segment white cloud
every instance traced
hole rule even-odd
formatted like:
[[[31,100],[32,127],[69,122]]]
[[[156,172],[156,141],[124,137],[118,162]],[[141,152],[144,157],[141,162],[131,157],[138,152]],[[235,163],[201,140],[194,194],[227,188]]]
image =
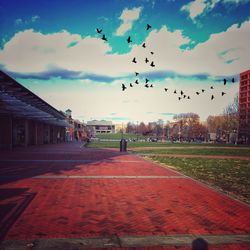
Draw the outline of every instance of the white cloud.
[[[218,3],[222,3],[226,5],[228,4],[232,4],[236,5],[243,4],[250,2],[250,0],[213,0],[209,1],[205,0],[194,0],[183,6],[181,7],[181,11],[186,11],[193,22],[196,23],[196,18],[201,15],[207,12],[212,10]]]
[[[182,6],[181,11],[185,11],[189,13],[190,18],[194,21],[196,17],[202,14],[207,5],[206,6],[205,0],[195,0],[191,2],[186,5]]]
[[[41,18],[37,15],[31,17],[31,22],[35,22],[39,19]]]
[[[128,31],[132,28],[133,24],[133,22],[137,20],[139,18],[142,7],[137,7],[139,8],[134,8],[130,10],[126,8],[127,9],[124,9],[120,17],[121,21],[122,19],[122,24],[120,26],[117,30],[115,34],[115,35],[120,36],[122,36]]]
[[[15,24],[17,25],[21,25],[23,22],[24,21],[20,18],[19,18],[15,20]]]
[[[112,49],[110,45],[100,39],[91,37],[82,37],[76,34],[71,34],[66,31],[47,35],[31,30],[27,30],[16,34],[11,40],[7,42],[2,50],[0,50],[0,64],[4,65],[7,70],[20,73],[38,73],[45,72],[53,68],[57,68],[89,74],[101,75],[111,77],[119,77],[129,75],[136,71],[141,72],[170,71],[188,75],[205,73],[212,75],[230,75],[237,74],[249,68],[249,64],[250,52],[249,48],[250,32],[250,19],[240,26],[234,25],[224,32],[214,34],[205,42],[199,44],[191,50],[181,50],[179,46],[192,42],[188,37],[184,37],[181,30],[169,31],[165,25],[158,31],[155,30],[151,31],[145,41],[147,45],[146,54],[145,49],[138,45],[133,45],[130,52],[122,55],[116,54],[108,54]],[[144,62],[146,56],[155,62],[156,67],[154,69]],[[137,58],[138,64],[132,63],[133,56]],[[76,44],[71,47],[67,46],[73,42]],[[150,55],[150,51],[155,51],[154,55]]]

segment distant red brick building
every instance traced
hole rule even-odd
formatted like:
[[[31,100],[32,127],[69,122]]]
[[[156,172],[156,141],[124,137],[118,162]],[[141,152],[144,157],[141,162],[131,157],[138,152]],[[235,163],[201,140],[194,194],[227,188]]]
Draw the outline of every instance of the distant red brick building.
[[[247,71],[240,73],[240,77],[239,96],[239,140],[242,140],[248,143],[250,143],[250,70],[247,70]]]

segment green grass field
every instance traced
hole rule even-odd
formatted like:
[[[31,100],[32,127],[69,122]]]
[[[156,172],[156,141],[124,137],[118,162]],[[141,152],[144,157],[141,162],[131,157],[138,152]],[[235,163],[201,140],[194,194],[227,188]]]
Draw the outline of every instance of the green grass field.
[[[227,159],[198,159],[186,158],[164,157],[153,156],[148,158],[153,160],[173,167],[186,175],[205,182],[217,187],[225,192],[229,192],[244,201],[250,203],[250,161],[237,160]]]
[[[250,157],[250,147],[249,150],[245,149],[231,149],[230,147],[228,148],[204,148],[190,149],[186,148],[174,149],[158,149],[144,150],[136,151],[137,153],[144,154],[179,154],[198,155],[214,155],[233,156],[246,156]]]
[[[246,146],[230,144],[221,144],[201,143],[181,143],[161,142],[147,142],[135,141],[137,142],[130,141],[132,142],[127,142],[127,146],[129,150],[130,148],[147,147],[191,147],[195,146],[200,147],[204,146],[211,147],[226,147],[228,148],[233,147],[246,148]],[[88,144],[87,147],[94,148],[119,148],[120,144],[119,139],[115,138],[109,138],[105,137],[99,140],[102,140],[100,141],[93,141]],[[101,141],[103,140],[107,140],[110,139],[114,139],[118,141]],[[128,137],[132,139],[132,138],[127,135]],[[250,147],[249,150],[250,152]]]

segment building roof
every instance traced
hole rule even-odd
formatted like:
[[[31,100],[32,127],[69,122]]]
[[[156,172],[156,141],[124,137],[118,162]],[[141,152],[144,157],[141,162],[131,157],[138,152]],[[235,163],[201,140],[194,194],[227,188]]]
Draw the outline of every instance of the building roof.
[[[46,123],[61,126],[67,126],[69,125],[64,114],[53,107],[42,99],[26,88],[2,71],[0,71],[0,114],[10,114],[14,117],[21,118],[25,118],[35,120]]]
[[[98,126],[96,125],[101,126],[112,126],[112,121],[100,120],[102,121],[95,120],[91,120],[93,121],[88,121],[87,124],[87,126]]]

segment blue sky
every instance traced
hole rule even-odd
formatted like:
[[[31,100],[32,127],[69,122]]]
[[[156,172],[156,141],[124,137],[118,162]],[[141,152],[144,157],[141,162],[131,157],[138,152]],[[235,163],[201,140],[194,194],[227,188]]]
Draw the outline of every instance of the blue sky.
[[[160,119],[171,120],[172,114],[184,112],[197,112],[204,121],[207,116],[221,113],[227,104],[231,102],[238,90],[238,82],[224,86],[221,80],[225,77],[230,80],[234,76],[238,81],[238,74],[250,68],[249,62],[250,54],[249,44],[250,38],[250,0],[202,0],[184,1],[164,0],[146,1],[100,0],[84,1],[78,0],[28,1],[0,0],[0,68],[15,78],[24,85],[60,110],[72,109],[73,116],[82,120],[97,119],[111,119],[115,122],[142,120],[146,122]],[[183,99],[179,100],[172,92],[176,89],[178,93],[182,90],[193,98],[188,102]],[[95,28],[101,28],[109,41],[103,41]],[[153,68],[144,63],[146,56],[157,65]],[[145,77],[155,86],[149,89],[145,88]],[[196,96],[195,92],[203,88],[207,89],[202,96]],[[135,85],[135,71],[140,72],[138,79],[141,84]],[[128,87],[125,91],[121,91],[122,82]],[[126,40],[130,35],[133,43],[128,44]],[[138,64],[131,63],[133,57],[137,58]],[[216,85],[214,92],[210,91],[210,85]],[[223,90],[227,93],[222,99],[220,94]],[[209,100],[213,93],[216,97],[214,101]],[[140,46],[146,41],[146,50]],[[146,31],[147,23],[153,27]],[[130,88],[128,83],[133,83],[134,87]],[[163,91],[166,86],[168,92]],[[153,51],[154,55],[149,54]]]

